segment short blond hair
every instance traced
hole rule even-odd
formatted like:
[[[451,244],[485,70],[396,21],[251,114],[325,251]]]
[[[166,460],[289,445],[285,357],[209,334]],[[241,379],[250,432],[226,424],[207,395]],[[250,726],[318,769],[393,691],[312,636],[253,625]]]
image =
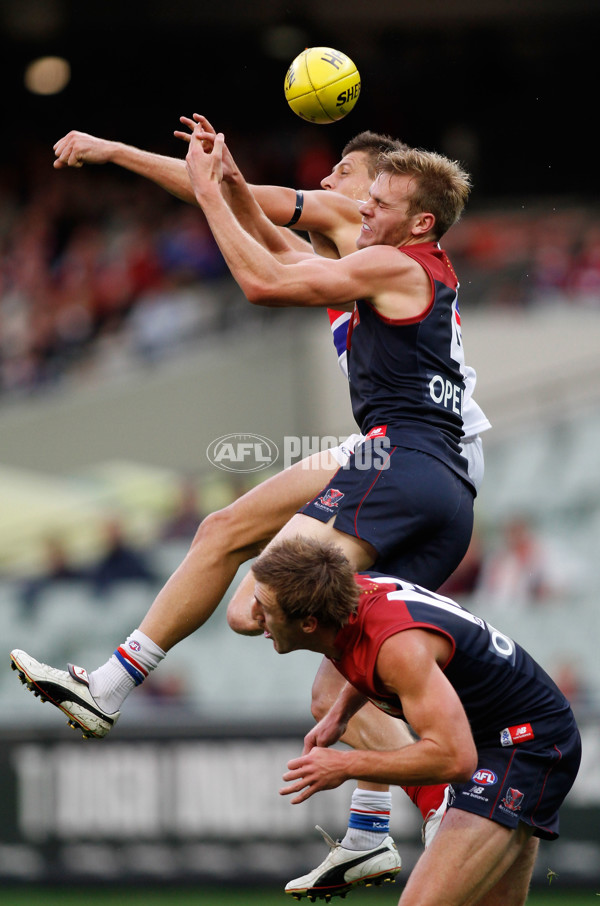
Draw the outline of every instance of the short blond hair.
[[[359,589],[350,563],[340,548],[332,543],[298,535],[272,544],[257,558],[252,567],[252,571],[256,580],[274,591],[279,606],[289,620],[304,619],[309,616],[315,616],[322,625],[338,627],[344,626],[358,605]]]
[[[437,240],[459,220],[470,193],[472,184],[470,175],[465,171],[459,162],[450,159],[439,153],[412,148],[388,151],[380,155],[377,167],[378,174],[387,174],[391,177],[398,175],[414,176],[408,212],[409,216],[423,212],[432,213],[435,217],[434,235]]]

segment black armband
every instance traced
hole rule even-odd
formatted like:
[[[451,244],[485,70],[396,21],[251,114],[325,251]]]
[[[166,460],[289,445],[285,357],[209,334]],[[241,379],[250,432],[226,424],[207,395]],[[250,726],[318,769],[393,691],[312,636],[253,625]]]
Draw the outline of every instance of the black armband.
[[[284,224],[285,227],[290,227],[297,223],[303,211],[304,197],[303,191],[297,189],[296,194],[296,203],[294,212],[291,218],[288,223]]]

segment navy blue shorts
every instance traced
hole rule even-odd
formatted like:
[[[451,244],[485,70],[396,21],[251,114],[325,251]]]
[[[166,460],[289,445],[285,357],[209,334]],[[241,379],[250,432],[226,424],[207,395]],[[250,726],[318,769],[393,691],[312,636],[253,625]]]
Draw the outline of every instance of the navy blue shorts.
[[[328,522],[335,516],[335,529],[366,541],[374,547],[378,556],[372,568],[436,590],[458,566],[467,550],[472,535],[474,492],[454,471],[430,454],[399,446],[392,447],[389,454],[389,467],[382,468],[375,452],[370,468],[362,468],[369,460],[369,440],[359,448],[362,459],[352,456],[347,466],[339,469],[328,484],[301,512],[322,522]]]
[[[478,769],[468,783],[452,784],[449,806],[482,816],[512,829],[522,822],[534,828],[534,835],[544,839],[555,839],[559,834],[559,822],[558,811],[574,782],[578,771],[581,757],[581,740],[577,728],[574,724],[570,731],[552,742],[548,741],[546,745],[527,743],[504,748],[499,745],[479,749]]]

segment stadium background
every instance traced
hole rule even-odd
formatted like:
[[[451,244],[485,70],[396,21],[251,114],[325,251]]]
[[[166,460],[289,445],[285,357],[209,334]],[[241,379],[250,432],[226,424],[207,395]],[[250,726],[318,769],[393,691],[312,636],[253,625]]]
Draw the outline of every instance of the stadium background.
[[[159,541],[161,524],[176,502],[183,477],[192,476],[207,510],[229,499],[247,476],[218,474],[205,457],[207,444],[224,433],[246,431],[270,437],[343,435],[352,429],[346,396],[319,313],[248,312],[203,236],[192,276],[170,284],[181,331],[133,327],[144,306],[136,299],[90,328],[83,343],[56,344],[43,356],[33,356],[23,315],[39,288],[23,279],[39,233],[46,235],[47,279],[53,281],[73,243],[95,228],[115,281],[131,220],[172,239],[159,246],[166,276],[182,278],[166,254],[181,232],[196,238],[183,205],[115,168],[60,172],[52,170],[52,144],[72,127],[178,157],[184,150],[172,136],[180,114],[202,111],[225,133],[249,180],[314,186],[349,137],[368,127],[461,158],[474,173],[475,187],[468,212],[447,243],[459,272],[467,358],[478,371],[477,397],[495,426],[486,438],[487,474],[476,512],[483,539],[494,538],[504,520],[525,510],[541,531],[568,550],[574,586],[547,607],[494,608],[481,599],[467,602],[528,646],[550,670],[564,660],[576,666],[585,691],[577,705],[586,744],[582,773],[565,814],[562,839],[540,856],[535,888],[554,895],[578,887],[594,893],[600,884],[600,778],[598,774],[600,675],[595,654],[600,523],[600,419],[597,141],[591,123],[600,16],[597,2],[557,0],[335,3],[229,2],[225,4],[106,2],[100,6],[48,0],[5,0],[0,11],[0,66],[4,89],[0,175],[2,263],[0,297],[0,494],[1,635],[7,649],[19,644],[55,664],[70,658],[94,666],[136,622],[152,596],[148,585],[128,584],[100,601],[74,584],[48,586],[31,612],[23,609],[22,580],[43,572],[47,538],[58,538],[75,561],[86,563],[101,549],[106,519],[118,517],[132,542],[148,551],[159,578],[167,576],[186,546]],[[113,738],[98,747],[72,739],[59,720],[22,691],[8,668],[0,679],[1,784],[0,876],[4,884],[132,883],[158,885],[267,884],[274,889],[322,857],[314,823],[342,832],[350,790],[335,791],[295,812],[276,796],[282,769],[309,724],[308,697],[315,661],[299,654],[282,663],[258,641],[234,638],[218,612],[203,631],[173,652],[152,692],[133,701]],[[354,58],[364,79],[361,99],[348,120],[328,128],[304,125],[286,108],[282,86],[287,64],[304,45],[338,46]],[[70,83],[57,95],[34,95],[23,84],[28,63],[46,54],[64,56],[71,64]],[[392,820],[407,872],[418,855],[418,821],[400,797]],[[570,280],[555,274],[567,252],[572,261],[587,250],[584,275]],[[354,893],[353,898],[390,897],[389,890]]]

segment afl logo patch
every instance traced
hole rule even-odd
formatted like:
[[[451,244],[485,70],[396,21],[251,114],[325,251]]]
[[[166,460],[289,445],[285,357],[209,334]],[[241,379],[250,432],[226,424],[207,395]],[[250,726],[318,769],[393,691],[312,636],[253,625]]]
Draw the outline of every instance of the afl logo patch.
[[[497,783],[498,779],[497,775],[492,771],[488,769],[478,769],[472,777],[472,781],[482,786],[493,785]]]

